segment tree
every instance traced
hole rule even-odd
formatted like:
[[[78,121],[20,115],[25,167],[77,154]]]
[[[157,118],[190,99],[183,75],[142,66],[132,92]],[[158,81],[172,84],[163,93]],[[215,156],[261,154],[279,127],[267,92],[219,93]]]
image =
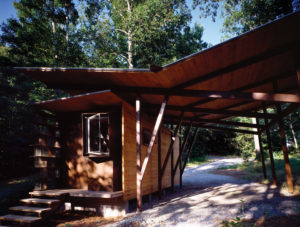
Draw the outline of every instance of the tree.
[[[111,66],[126,67],[145,67],[151,64],[163,65],[184,53],[180,54],[183,50],[189,54],[207,47],[201,40],[203,28],[199,25],[192,29],[187,25],[191,18],[191,13],[184,0],[174,0],[170,1],[164,0],[114,0],[110,1],[98,0],[88,0],[81,3],[85,6],[84,14],[85,21],[83,30],[88,34],[89,40],[88,46],[95,50],[89,55],[94,57],[92,61],[97,66],[107,64]],[[194,47],[188,46],[190,43],[183,41],[184,37],[193,39]]]
[[[38,0],[34,1],[28,0],[22,0],[13,3],[15,8],[16,8],[18,17],[17,19],[13,18],[8,19],[1,27],[2,31],[1,40],[2,45],[9,47],[9,56],[14,65],[23,66],[67,66],[71,63],[69,59],[72,59],[72,65],[76,65],[78,66],[84,62],[84,55],[77,37],[76,25],[78,17],[78,14],[71,0]]]
[[[224,17],[223,30],[224,33],[230,36],[233,35],[238,35],[282,16],[292,12],[292,0],[202,0],[194,0],[193,3],[194,7],[200,6],[201,15],[205,17],[210,16],[215,19],[217,15],[217,11],[221,6],[222,16]]]

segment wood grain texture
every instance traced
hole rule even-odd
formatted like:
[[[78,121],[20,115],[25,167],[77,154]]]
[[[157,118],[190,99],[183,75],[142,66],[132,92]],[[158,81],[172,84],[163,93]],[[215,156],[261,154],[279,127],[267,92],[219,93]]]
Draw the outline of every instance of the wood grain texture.
[[[136,150],[135,125],[136,119],[135,112],[134,108],[127,104],[128,103],[123,103],[122,114],[122,147],[122,164],[123,190],[124,200],[128,200],[136,198]],[[157,138],[156,138],[150,158],[145,173],[142,183],[142,195],[150,194],[150,193],[158,191],[158,172],[157,168],[158,164],[158,155]],[[170,142],[170,138],[171,134],[168,128],[162,127],[161,132],[162,144],[161,148],[162,154],[162,161],[163,161],[167,152]],[[162,188],[171,187],[171,163],[169,160],[163,179]],[[154,121],[148,120],[142,113],[141,122],[142,128],[148,128],[151,132],[154,126]],[[179,151],[179,140],[177,137],[174,147],[174,157],[178,157]],[[147,146],[142,144],[142,160],[144,160],[147,150]],[[179,184],[179,174],[176,172],[174,184]],[[141,108],[141,112],[143,113],[143,102]]]

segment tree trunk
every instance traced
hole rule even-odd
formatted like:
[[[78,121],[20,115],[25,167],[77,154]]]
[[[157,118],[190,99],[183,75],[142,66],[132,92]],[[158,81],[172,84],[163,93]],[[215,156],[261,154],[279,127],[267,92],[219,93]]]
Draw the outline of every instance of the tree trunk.
[[[55,7],[54,0],[52,0],[52,18],[51,22],[53,35],[54,46],[55,56],[54,55],[55,61],[55,65],[57,68],[58,64],[58,52],[57,43],[56,30],[55,15]]]
[[[259,160],[258,159],[260,152],[259,136],[258,135],[254,135],[254,139],[255,151],[256,155],[255,156],[255,160]],[[257,122],[256,118],[252,118],[252,122],[253,124],[257,124]],[[253,131],[257,131],[257,129],[255,128],[253,128]]]
[[[291,130],[293,138],[295,145],[296,151],[299,152],[299,148],[295,132],[293,127],[291,114],[290,113],[289,118],[290,122],[289,120],[289,126]]]
[[[133,49],[132,44],[133,46],[132,41],[132,32],[130,28],[129,28],[127,32],[128,41],[127,42],[128,44],[127,55],[128,66],[131,70],[133,67]],[[129,21],[131,21],[132,15],[132,7],[130,3],[130,0],[125,1],[127,2],[127,9],[129,16]]]
[[[70,4],[68,3],[65,4],[66,14],[66,18],[65,16],[66,22],[66,29],[65,27],[66,32],[65,36],[66,44],[66,55],[67,57],[66,59],[68,66],[70,61],[69,60],[69,22],[70,8]]]

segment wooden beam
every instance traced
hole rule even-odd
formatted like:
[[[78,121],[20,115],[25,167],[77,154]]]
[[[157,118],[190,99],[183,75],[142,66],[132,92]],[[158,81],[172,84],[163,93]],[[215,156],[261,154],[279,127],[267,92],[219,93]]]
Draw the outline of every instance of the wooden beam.
[[[191,80],[177,85],[173,88],[181,89],[203,82],[221,75],[226,74],[239,69],[256,63],[264,60],[268,58],[273,57],[282,53],[292,48],[294,48],[295,43],[291,41],[291,43],[286,44],[271,50],[266,50],[265,52],[258,55],[253,56],[238,62],[214,71]]]
[[[184,118],[182,125],[187,124],[184,121],[188,121],[193,120],[195,124],[200,123],[212,123],[220,125],[224,125],[241,127],[254,128],[264,128],[264,125],[258,125],[250,123],[240,122],[229,121],[223,120],[205,119],[197,118],[193,117],[195,118]],[[174,122],[177,117],[175,116],[169,115],[165,115],[164,120],[165,118],[164,122],[170,123]]]
[[[277,117],[276,116],[275,114],[267,114],[259,113],[249,112],[249,110],[245,111],[239,111],[221,110],[215,109],[201,108],[189,107],[179,106],[169,105],[167,108],[168,110],[179,111],[199,113],[203,113],[216,114],[230,116],[236,116],[249,117],[268,118],[272,119]],[[159,106],[156,104],[145,104],[145,107],[148,109],[157,109]]]
[[[220,91],[198,90],[194,90],[165,88],[147,87],[119,87],[115,92],[132,93],[146,94],[157,95],[171,96],[192,97],[206,98],[217,99],[237,99],[253,101],[260,101],[279,102],[283,102],[300,103],[300,95],[288,94],[276,93],[276,94],[260,92],[252,92],[230,91]]]
[[[264,121],[266,126],[266,130],[267,142],[269,154],[271,167],[272,179],[273,185],[277,186],[277,179],[276,174],[274,161],[273,154],[271,138],[270,133],[268,119],[265,118]],[[263,102],[263,109],[264,113],[267,113],[266,105]]]
[[[179,118],[179,121],[174,132],[174,135],[172,139],[171,137],[171,141],[165,158],[163,163],[162,170],[162,177],[164,173],[166,168],[167,164],[168,161],[173,148],[174,143],[176,139],[178,131],[181,125],[184,113],[183,111],[182,111]]]
[[[263,127],[259,132],[260,133],[264,132],[267,128],[269,128],[273,125],[280,122],[284,117],[291,113],[299,107],[300,105],[295,103],[293,103],[289,105],[286,109],[282,111],[277,113],[276,117],[270,122],[269,122],[268,126]]]
[[[265,158],[264,156],[262,142],[261,136],[259,133],[258,137],[258,141],[260,150],[261,158],[262,167],[263,175],[264,179],[267,179],[267,176],[265,162]],[[256,120],[257,125],[259,125],[259,120],[257,117]]]
[[[147,150],[146,155],[143,162],[141,170],[141,174],[142,180],[145,173],[150,156],[153,148],[157,133],[161,125],[161,124],[163,117],[167,104],[169,98],[167,95],[164,99],[162,104],[158,115],[156,121],[152,134],[150,142]]]
[[[294,75],[294,71],[290,71],[282,74],[270,77],[260,81],[256,82],[252,84],[248,84],[244,86],[240,87],[236,89],[230,90],[233,91],[241,91],[251,89],[265,84],[270,83],[274,81],[274,79],[278,79],[287,78]],[[216,99],[205,99],[203,100],[198,101],[188,104],[187,106],[191,107],[206,103],[207,103]]]
[[[142,193],[141,191],[142,187],[142,183],[141,164],[141,100],[139,95],[137,95],[136,98],[136,139],[137,157],[137,161],[136,159],[137,167],[137,177],[136,181],[137,199],[137,211],[140,212],[141,212],[142,208]]]
[[[189,147],[188,150],[187,156],[185,158],[183,166],[181,170],[181,176],[183,173],[185,168],[190,154],[192,149],[193,149],[194,144],[195,144],[199,129],[200,128],[196,128],[193,136],[192,142]]]
[[[283,119],[280,119],[279,121],[279,125],[281,144],[283,152],[284,160],[286,175],[286,179],[288,187],[288,191],[292,194],[294,190],[292,173],[290,164],[288,155],[288,151],[286,143],[286,135],[285,135]],[[281,108],[280,105],[277,105],[277,112],[279,113],[281,112]]]
[[[199,124],[195,124],[194,126],[201,128],[211,129],[215,130],[224,131],[240,133],[249,134],[258,135],[259,133],[255,131],[245,130],[232,128],[228,128],[215,126]]]
[[[191,121],[186,134],[185,137],[184,141],[182,145],[180,147],[179,155],[176,162],[174,170],[172,177],[174,179],[178,166],[179,164],[180,177],[182,180],[181,175],[182,177],[181,172],[181,167],[182,155],[185,149],[188,139],[190,135],[193,121]],[[180,183],[181,187],[182,187],[182,182]]]

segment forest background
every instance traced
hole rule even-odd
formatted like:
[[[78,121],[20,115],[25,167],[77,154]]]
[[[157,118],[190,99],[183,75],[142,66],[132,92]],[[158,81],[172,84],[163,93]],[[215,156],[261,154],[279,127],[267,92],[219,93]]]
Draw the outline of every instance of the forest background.
[[[14,2],[14,6],[17,11],[17,17],[9,19],[1,25],[0,48],[0,179],[9,179],[21,175],[25,176],[34,172],[32,157],[33,149],[29,144],[34,144],[37,131],[35,124],[37,117],[36,110],[30,105],[34,102],[66,96],[64,92],[48,89],[40,82],[32,80],[24,75],[16,72],[11,68],[16,66],[41,67],[83,67],[124,68],[148,68],[153,64],[161,66],[212,46],[202,40],[204,29],[198,22],[191,27],[192,13],[185,0],[21,0]],[[198,10],[201,17],[211,17],[214,21],[220,12],[224,21],[222,31],[225,40],[250,30],[292,12],[292,1],[286,0],[193,0],[193,8]],[[191,155],[191,160],[209,154],[218,154],[223,155],[234,154],[241,155],[245,158],[254,157],[259,160],[259,153],[255,151],[253,136],[201,129]],[[300,129],[299,109],[284,119],[285,126],[290,152],[298,152],[298,137]],[[273,150],[278,153],[281,149],[278,128],[274,126],[271,130]],[[235,121],[247,122],[252,120],[235,117]],[[264,135],[262,140],[266,145],[266,139]],[[185,127],[181,133],[185,133]]]

